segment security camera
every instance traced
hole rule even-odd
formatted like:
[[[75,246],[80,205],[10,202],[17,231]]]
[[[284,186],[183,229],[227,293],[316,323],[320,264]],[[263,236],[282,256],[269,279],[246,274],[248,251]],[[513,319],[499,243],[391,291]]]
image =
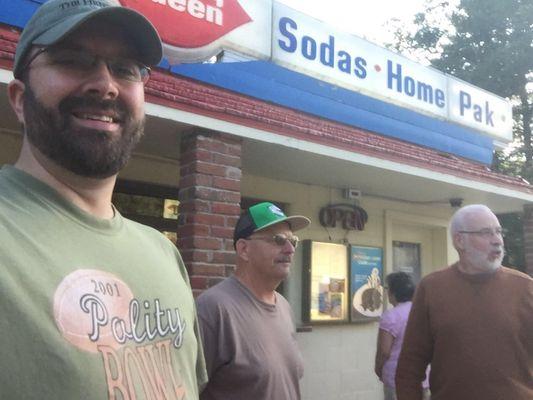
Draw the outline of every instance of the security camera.
[[[451,207],[454,208],[458,208],[462,206],[463,200],[462,198],[450,198],[449,201]]]

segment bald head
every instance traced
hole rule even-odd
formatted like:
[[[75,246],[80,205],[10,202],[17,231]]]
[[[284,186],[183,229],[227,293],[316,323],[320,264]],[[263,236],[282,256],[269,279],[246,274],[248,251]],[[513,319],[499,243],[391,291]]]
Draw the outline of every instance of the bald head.
[[[450,225],[450,232],[452,237],[460,231],[465,230],[471,230],[474,222],[478,221],[487,217],[491,217],[496,218],[493,212],[487,206],[480,204],[474,204],[463,207],[456,211],[451,220]]]

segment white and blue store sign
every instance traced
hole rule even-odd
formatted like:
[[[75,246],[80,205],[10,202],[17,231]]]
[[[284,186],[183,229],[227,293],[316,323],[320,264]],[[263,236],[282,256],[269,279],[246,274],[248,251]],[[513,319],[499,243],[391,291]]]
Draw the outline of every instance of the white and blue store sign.
[[[221,13],[227,15],[238,5],[250,20],[212,42],[208,47],[217,52],[223,51],[222,62],[173,65],[169,64],[170,55],[159,65],[173,73],[192,78],[262,100],[351,126],[360,128],[487,164],[491,164],[494,146],[503,146],[512,140],[512,109],[509,101],[431,68],[419,64],[356,36],[339,31],[324,23],[273,0],[226,0],[217,2]],[[0,23],[22,28],[43,0],[0,0]],[[205,3],[195,0],[195,4]]]
[[[512,110],[509,101],[430,68],[423,66],[353,35],[332,30],[331,27],[284,5],[275,3],[273,19],[274,23],[272,49],[272,59],[275,63],[351,90],[425,113],[479,130],[505,142],[512,141]]]

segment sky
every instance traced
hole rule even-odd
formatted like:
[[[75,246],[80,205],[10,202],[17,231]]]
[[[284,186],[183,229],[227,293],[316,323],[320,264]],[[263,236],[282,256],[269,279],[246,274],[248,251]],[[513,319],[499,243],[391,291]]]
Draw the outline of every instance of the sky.
[[[359,36],[381,45],[387,42],[392,42],[392,35],[388,33],[385,25],[387,21],[393,18],[397,18],[409,24],[415,14],[423,10],[424,0],[301,0],[276,0],[323,21],[339,29]]]

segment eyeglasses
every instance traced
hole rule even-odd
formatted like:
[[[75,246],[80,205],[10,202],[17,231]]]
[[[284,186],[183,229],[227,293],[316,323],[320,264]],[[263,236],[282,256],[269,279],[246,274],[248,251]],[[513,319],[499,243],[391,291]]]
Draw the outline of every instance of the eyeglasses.
[[[478,235],[484,238],[489,238],[493,236],[494,235],[502,237],[504,236],[504,232],[503,232],[502,228],[498,228],[492,229],[488,228],[484,228],[476,231],[468,231],[462,230],[464,231],[459,231],[459,233],[472,234]]]
[[[73,49],[50,46],[39,48],[27,61],[21,70],[27,69],[34,60],[41,54],[46,53],[50,64],[55,65],[68,71],[83,74],[89,73],[98,65],[99,59],[104,62],[112,76],[117,79],[132,82],[139,82],[146,83],[150,76],[151,69],[147,66],[132,59],[125,58],[103,57],[88,52],[84,50]]]
[[[296,236],[287,236],[283,234],[277,234],[270,237],[255,237],[245,238],[245,240],[263,240],[268,242],[272,242],[279,246],[285,246],[288,241],[295,249],[297,247],[299,242],[299,238]]]

